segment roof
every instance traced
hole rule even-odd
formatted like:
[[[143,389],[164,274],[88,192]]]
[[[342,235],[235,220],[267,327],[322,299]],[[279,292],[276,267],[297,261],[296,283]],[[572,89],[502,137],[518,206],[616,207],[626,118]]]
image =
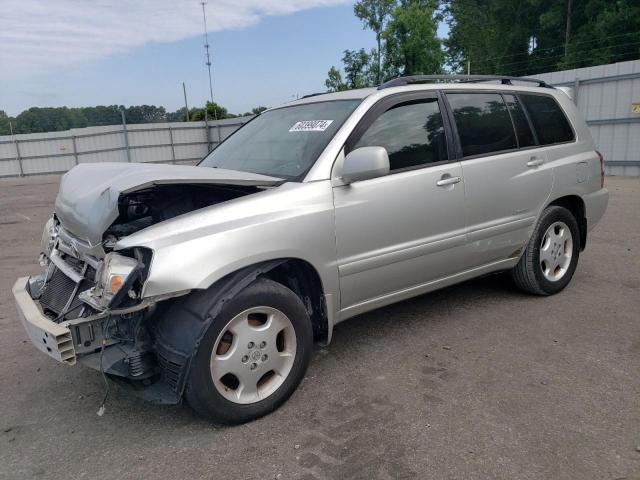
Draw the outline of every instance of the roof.
[[[360,100],[375,94],[380,96],[401,91],[430,90],[435,89],[488,89],[538,91],[543,90],[547,93],[551,93],[554,89],[541,80],[524,77],[519,78],[513,77],[490,76],[478,75],[473,76],[457,75],[437,75],[429,76],[398,77],[377,87],[356,89],[338,92],[313,94],[285,104],[274,107],[274,109],[298,105],[328,101],[343,100]]]
[[[377,88],[364,88],[360,89],[356,89],[338,92],[314,94],[303,97],[297,100],[280,105],[273,108],[278,108],[311,103],[339,100],[361,100],[377,92]]]

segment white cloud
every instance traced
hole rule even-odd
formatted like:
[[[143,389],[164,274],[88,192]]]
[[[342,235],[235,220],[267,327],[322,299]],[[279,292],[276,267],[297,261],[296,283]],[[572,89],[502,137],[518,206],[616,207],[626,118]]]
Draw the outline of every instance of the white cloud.
[[[200,0],[3,0],[0,12],[0,75],[24,75],[74,65],[127,51],[137,46],[154,42],[171,42],[201,34],[203,30]],[[209,32],[244,28],[254,25],[266,16],[284,15],[315,7],[343,4],[346,0],[209,0],[206,6]]]

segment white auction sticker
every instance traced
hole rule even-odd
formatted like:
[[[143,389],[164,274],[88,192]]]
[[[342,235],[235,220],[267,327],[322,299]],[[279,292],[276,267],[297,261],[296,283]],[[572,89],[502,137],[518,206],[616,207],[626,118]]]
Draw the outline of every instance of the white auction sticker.
[[[307,120],[305,121],[300,121],[294,124],[289,130],[289,132],[305,132],[316,131],[320,132],[324,131],[329,127],[333,120]]]

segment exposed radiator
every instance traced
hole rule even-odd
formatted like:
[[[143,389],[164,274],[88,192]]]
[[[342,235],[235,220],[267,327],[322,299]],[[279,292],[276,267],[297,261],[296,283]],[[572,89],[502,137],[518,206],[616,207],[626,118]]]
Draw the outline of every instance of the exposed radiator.
[[[71,295],[73,294],[76,284],[73,280],[66,276],[62,271],[55,267],[50,279],[45,285],[39,300],[42,307],[52,311],[57,314],[60,314],[66,305]]]
[[[68,309],[70,319],[79,315],[80,306],[84,303],[78,298],[77,294],[90,288],[93,286],[93,282],[84,279],[80,282],[79,289],[75,290],[76,284],[72,279],[68,277],[58,268],[55,268],[49,280],[43,288],[39,301],[44,310],[49,310],[58,315],[63,311],[71,296],[75,291],[75,296]],[[93,275],[93,268],[91,272]]]

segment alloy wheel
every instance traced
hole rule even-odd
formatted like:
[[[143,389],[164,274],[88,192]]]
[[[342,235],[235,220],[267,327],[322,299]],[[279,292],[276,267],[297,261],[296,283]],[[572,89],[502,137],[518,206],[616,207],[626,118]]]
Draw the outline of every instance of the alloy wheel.
[[[565,275],[569,268],[573,253],[573,240],[570,228],[564,222],[558,221],[550,225],[543,236],[540,249],[540,265],[544,276],[548,281],[555,282],[560,280]]]
[[[244,311],[234,317],[223,329],[216,340],[211,356],[210,367],[213,382],[218,392],[229,401],[242,404],[249,404],[263,400],[276,391],[286,379],[292,368],[296,352],[296,336],[292,322],[284,313],[272,307],[259,306]]]

